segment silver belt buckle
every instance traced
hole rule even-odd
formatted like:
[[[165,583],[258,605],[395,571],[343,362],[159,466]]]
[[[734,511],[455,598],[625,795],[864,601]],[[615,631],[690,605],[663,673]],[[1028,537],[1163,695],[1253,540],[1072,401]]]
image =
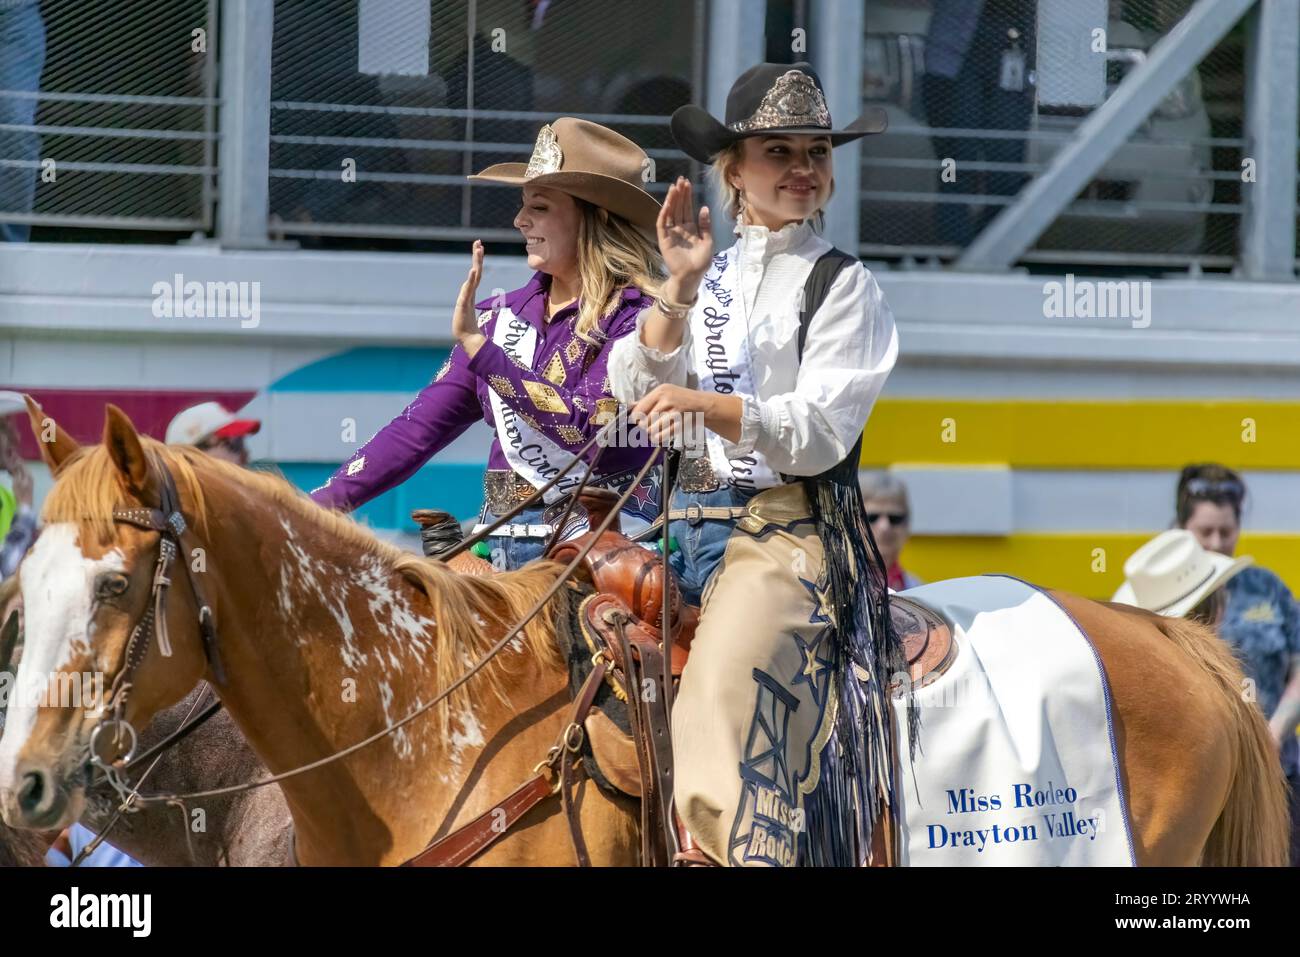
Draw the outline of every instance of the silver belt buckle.
[[[691,492],[712,492],[720,488],[720,484],[712,467],[710,460],[707,455],[700,455],[693,457],[683,456],[677,477],[677,487],[684,491]]]
[[[528,497],[533,491],[532,485],[512,471],[490,470],[485,474],[484,485],[484,499],[491,513],[498,516],[504,515]]]

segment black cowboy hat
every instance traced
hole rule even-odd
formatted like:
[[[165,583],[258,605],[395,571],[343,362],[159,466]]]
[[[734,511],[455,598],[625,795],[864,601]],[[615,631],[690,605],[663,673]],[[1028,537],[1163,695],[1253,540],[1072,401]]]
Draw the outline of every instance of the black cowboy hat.
[[[834,147],[887,129],[887,115],[883,109],[873,106],[842,130],[833,128],[820,79],[808,62],[797,62],[792,64],[761,63],[748,70],[735,81],[727,97],[725,126],[702,108],[692,105],[681,106],[672,116],[670,126],[674,140],[683,151],[696,160],[709,164],[715,155],[731,144],[746,137],[774,133],[828,135]]]

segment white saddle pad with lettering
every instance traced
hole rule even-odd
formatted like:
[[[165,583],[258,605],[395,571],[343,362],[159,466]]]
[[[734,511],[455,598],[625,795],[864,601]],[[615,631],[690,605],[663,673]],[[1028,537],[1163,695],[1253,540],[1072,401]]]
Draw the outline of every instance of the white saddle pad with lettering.
[[[896,786],[903,832],[899,863],[910,866],[1130,866],[1135,863],[1113,732],[1109,696],[1098,654],[1074,620],[1043,591],[1006,576],[978,576],[922,586],[900,593],[938,612],[953,629],[957,658],[943,675],[916,692],[922,722],[915,764],[909,766],[907,728],[901,698],[893,701],[899,734],[900,775]]]

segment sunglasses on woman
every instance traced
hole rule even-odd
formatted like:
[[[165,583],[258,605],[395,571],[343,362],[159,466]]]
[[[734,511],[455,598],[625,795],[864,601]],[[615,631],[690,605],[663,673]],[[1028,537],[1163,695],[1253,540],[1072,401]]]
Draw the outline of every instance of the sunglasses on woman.
[[[1226,497],[1240,500],[1244,495],[1244,487],[1241,482],[1233,479],[1215,480],[1196,478],[1188,481],[1185,486],[1186,494],[1191,497],[1204,498],[1219,498]]]
[[[883,517],[887,518],[891,527],[897,527],[905,524],[908,520],[909,516],[907,512],[898,513],[866,512],[866,518],[869,525],[874,525],[879,519]]]

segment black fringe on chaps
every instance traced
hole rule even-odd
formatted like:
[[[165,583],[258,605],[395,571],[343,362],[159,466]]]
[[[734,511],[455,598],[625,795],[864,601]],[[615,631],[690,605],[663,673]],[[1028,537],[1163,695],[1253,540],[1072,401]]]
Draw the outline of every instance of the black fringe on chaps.
[[[856,472],[858,457],[855,453],[831,473],[803,481],[823,546],[835,634],[832,694],[836,709],[831,735],[821,755],[819,783],[805,803],[805,827],[800,864],[815,866],[862,866],[871,847],[872,833],[884,806],[896,807],[893,767],[894,719],[887,689],[891,678],[908,670],[901,641],[892,628],[888,601],[887,572],[865,516],[865,507]],[[914,759],[920,713],[909,689],[906,714]]]

